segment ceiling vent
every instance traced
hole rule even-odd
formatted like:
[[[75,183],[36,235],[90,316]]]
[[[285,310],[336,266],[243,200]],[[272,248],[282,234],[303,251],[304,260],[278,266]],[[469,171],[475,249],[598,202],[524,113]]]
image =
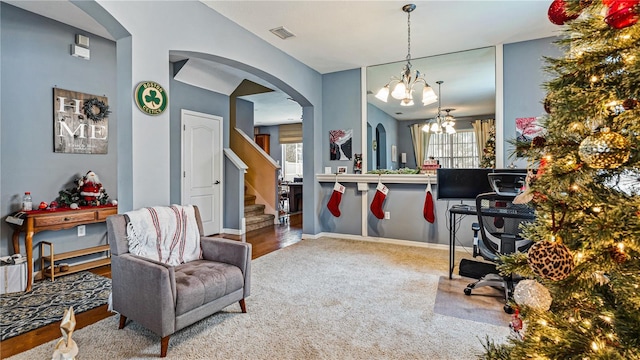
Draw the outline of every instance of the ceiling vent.
[[[291,37],[294,37],[295,35],[285,28],[281,26],[281,27],[274,28],[269,30],[272,33],[280,38],[284,40]]]

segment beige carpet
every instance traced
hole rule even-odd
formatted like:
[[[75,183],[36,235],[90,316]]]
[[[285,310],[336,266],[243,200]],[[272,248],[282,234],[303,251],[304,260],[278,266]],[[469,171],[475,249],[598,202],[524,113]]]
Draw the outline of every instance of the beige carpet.
[[[487,335],[500,342],[510,333],[507,324],[501,326],[439,314],[434,311],[440,277],[447,274],[447,255],[445,251],[405,246],[323,238],[316,240],[307,240],[254,260],[252,266],[252,294],[247,300],[248,314],[242,314],[237,304],[172,336],[167,359],[454,359],[470,359],[482,352],[482,340]],[[144,359],[157,357],[160,350],[160,338],[131,321],[123,330],[117,330],[118,317],[114,316],[75,332],[73,336],[80,348],[78,359]],[[55,340],[16,356],[10,359],[50,359]]]

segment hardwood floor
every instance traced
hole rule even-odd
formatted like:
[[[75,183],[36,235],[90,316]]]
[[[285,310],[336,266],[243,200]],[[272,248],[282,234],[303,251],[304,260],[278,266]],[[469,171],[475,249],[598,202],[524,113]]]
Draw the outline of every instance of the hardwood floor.
[[[254,259],[290,245],[297,243],[301,240],[302,228],[302,214],[290,216],[288,223],[286,223],[249,232],[242,236],[242,240],[252,244],[252,258]],[[4,341],[0,342],[0,360],[30,349],[61,337],[59,323],[54,323],[11,338]],[[107,311],[107,304],[82,313],[75,314],[76,318],[76,329],[80,329],[113,315],[114,314]],[[90,270],[97,274],[108,277],[111,276],[110,265]]]

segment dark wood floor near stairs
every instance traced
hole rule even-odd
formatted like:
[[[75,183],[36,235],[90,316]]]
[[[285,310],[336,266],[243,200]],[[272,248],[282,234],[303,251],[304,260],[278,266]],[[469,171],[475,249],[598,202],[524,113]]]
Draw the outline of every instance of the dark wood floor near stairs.
[[[301,240],[302,228],[302,221],[301,214],[297,215],[292,215],[288,223],[266,227],[246,233],[243,237],[247,242],[252,244],[252,258],[254,259],[293,244]],[[54,323],[21,335],[10,338],[4,341],[0,342],[0,359],[6,358],[61,337],[59,323]],[[76,329],[80,329],[113,315],[113,314],[107,311],[107,304],[88,311],[76,314]],[[110,266],[104,266],[104,267],[93,269],[92,272],[107,277],[111,276]]]

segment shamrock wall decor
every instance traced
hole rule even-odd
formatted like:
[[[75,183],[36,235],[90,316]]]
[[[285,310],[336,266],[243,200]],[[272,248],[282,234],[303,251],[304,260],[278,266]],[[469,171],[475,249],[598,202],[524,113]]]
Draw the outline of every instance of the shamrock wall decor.
[[[138,84],[134,93],[135,102],[140,110],[150,115],[158,115],[165,111],[168,102],[168,96],[166,91],[162,86],[155,82],[151,81],[143,81]]]

